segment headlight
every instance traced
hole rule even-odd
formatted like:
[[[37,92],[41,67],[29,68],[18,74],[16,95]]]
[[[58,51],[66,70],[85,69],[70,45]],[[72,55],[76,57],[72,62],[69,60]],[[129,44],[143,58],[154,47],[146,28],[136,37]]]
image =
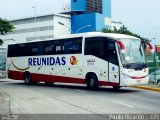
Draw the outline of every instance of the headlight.
[[[131,78],[129,75],[122,73],[122,76],[125,80],[127,78]]]

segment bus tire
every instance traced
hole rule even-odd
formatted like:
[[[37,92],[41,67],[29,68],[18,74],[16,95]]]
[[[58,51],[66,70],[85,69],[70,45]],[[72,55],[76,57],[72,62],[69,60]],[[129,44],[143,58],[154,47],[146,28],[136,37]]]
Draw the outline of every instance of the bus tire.
[[[53,82],[46,82],[44,83],[48,86],[52,86],[53,84]]]
[[[94,74],[92,74],[88,76],[87,79],[87,88],[91,89],[92,90],[97,90],[99,86],[98,81],[98,79],[96,75]]]
[[[120,86],[113,86],[113,89],[116,91],[120,91],[118,90],[122,87]]]
[[[160,85],[160,80],[159,81],[158,79],[157,84]]]
[[[28,73],[27,72],[24,76],[25,84],[27,85],[31,85],[32,83],[32,79],[30,74]]]

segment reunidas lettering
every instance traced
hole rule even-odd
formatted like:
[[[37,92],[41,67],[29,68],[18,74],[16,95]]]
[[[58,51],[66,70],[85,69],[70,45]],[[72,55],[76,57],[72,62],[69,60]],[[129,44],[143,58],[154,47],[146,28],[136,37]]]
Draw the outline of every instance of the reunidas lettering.
[[[54,66],[58,65],[59,66],[67,64],[66,63],[66,58],[64,57],[59,58],[61,57],[42,57],[40,58],[28,58],[28,66],[45,66],[56,65]]]

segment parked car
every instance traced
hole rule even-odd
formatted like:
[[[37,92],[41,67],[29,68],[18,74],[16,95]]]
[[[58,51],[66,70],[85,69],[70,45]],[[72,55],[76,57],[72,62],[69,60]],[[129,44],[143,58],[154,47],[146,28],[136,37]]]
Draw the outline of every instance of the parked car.
[[[154,82],[158,84],[160,84],[160,69],[159,69],[155,71],[153,71],[153,72],[149,74],[149,81]]]

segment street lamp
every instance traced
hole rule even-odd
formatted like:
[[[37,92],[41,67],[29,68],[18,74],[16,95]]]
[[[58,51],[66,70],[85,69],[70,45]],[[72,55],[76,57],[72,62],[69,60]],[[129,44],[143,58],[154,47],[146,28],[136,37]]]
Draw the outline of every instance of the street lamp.
[[[74,33],[69,26],[67,26],[63,23],[62,22],[58,22],[58,24],[59,24],[66,27],[67,28],[71,31],[71,34]]]
[[[7,38],[9,39],[2,39],[4,47],[5,46],[6,46],[10,43],[16,43],[17,45],[18,41],[16,41],[16,40],[12,38]],[[14,42],[9,42],[12,41]]]
[[[36,36],[37,38],[36,31],[37,33],[36,28],[37,30],[36,24],[37,20],[36,15],[36,7],[35,6],[31,7],[34,9],[35,16],[35,20],[34,18],[35,22],[34,20],[35,26],[34,30],[35,28],[35,41],[37,39]]]
[[[155,42],[156,38],[152,38],[154,41],[153,40],[154,44],[154,79],[156,82],[156,72],[155,74],[156,70],[156,46]]]
[[[77,30],[76,33],[77,33],[81,30],[88,27],[92,27],[91,26],[90,24],[87,25],[82,27]]]

